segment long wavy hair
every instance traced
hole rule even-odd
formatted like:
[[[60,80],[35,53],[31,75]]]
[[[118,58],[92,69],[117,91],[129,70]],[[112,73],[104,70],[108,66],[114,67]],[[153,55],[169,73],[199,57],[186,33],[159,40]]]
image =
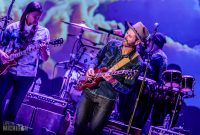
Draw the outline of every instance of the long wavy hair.
[[[41,3],[37,2],[30,2],[26,7],[21,17],[20,22],[20,27],[19,25],[20,29],[20,36],[21,36],[23,41],[26,43],[31,41],[34,36],[36,32],[37,28],[38,25],[34,25],[31,30],[28,36],[25,35],[24,27],[25,25],[27,16],[29,13],[37,11],[41,13],[44,11],[42,11],[42,7]]]

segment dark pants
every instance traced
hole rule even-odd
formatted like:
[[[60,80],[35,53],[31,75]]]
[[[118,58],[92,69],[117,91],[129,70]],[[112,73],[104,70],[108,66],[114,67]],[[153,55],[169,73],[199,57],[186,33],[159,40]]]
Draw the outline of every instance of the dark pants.
[[[32,84],[34,79],[34,77],[22,77],[16,76],[10,73],[8,73],[5,75],[0,76],[0,95],[1,115],[1,119],[9,121],[14,121],[17,113],[27,93],[27,92]],[[11,88],[13,89],[12,92],[7,109],[4,113],[4,115],[3,116],[3,111],[4,105],[3,105],[5,97],[8,92]]]
[[[143,129],[142,128],[144,127],[150,113],[151,109],[151,105],[152,105],[150,88],[147,87],[147,85],[145,85],[139,98],[139,100],[137,104],[137,107],[135,111],[134,116],[132,120],[132,126]],[[141,84],[142,83],[138,82],[133,89],[133,91],[132,91],[126,95],[125,94],[121,94],[119,95],[119,99],[118,110],[120,114],[120,120],[126,124],[129,124],[130,119],[132,114],[135,107],[137,96],[138,98],[139,91]]]
[[[77,135],[84,135],[86,134],[97,135],[101,133],[103,128],[105,125],[114,107],[115,101],[116,100],[111,100],[107,98],[89,93],[86,93],[84,92],[81,97],[81,99],[78,105],[78,107],[76,113],[75,127],[74,134]]]

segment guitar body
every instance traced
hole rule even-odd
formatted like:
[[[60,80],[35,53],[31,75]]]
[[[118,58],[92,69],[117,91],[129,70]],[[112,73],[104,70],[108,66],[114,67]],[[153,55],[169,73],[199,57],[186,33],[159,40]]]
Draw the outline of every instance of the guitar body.
[[[98,83],[104,78],[100,77],[97,77],[97,78],[90,80],[80,80],[79,82],[75,87],[75,89],[80,91],[85,89],[88,88],[92,88],[98,85]],[[106,67],[102,67],[104,68],[96,69],[93,71],[96,73],[100,73],[107,72],[107,68]]]
[[[8,68],[15,65],[18,63],[14,60],[12,61],[7,62],[9,63],[1,64],[0,67],[0,75],[2,75],[6,74],[8,69],[10,69]]]
[[[40,48],[40,45],[36,46],[33,48],[16,49],[15,49],[10,52],[6,54],[8,54],[8,56],[12,56],[10,55],[15,54],[14,58],[6,63],[0,63],[0,75],[2,75],[6,74],[9,67],[14,66],[16,65],[18,60],[25,54],[27,54]],[[56,45],[61,44],[65,41],[61,38],[53,40],[52,39],[49,43],[49,44],[54,45]],[[38,43],[39,45],[39,42]]]

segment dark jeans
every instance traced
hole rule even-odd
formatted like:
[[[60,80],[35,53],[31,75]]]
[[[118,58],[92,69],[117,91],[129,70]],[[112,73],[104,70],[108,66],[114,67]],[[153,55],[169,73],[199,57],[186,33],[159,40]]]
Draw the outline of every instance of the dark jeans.
[[[151,99],[151,95],[150,88],[149,88],[145,85],[140,96],[134,115],[132,122],[132,126],[143,129],[142,128],[144,127],[150,113],[151,109],[152,102]],[[130,93],[126,95],[124,94],[120,94],[119,96],[119,100],[118,109],[120,116],[120,120],[126,124],[129,124],[130,119],[134,109],[136,102],[137,97],[138,97],[139,90],[141,85],[139,81],[138,83]]]
[[[74,134],[77,135],[84,135],[86,134],[97,135],[101,133],[103,128],[105,125],[114,107],[115,101],[116,100],[111,100],[107,98],[93,94],[87,92],[87,93],[84,92],[81,97],[81,99],[78,105],[78,107],[76,113],[75,127]]]
[[[22,77],[16,76],[10,73],[8,73],[5,75],[0,76],[0,94],[1,116],[1,120],[14,121],[17,113],[27,93],[27,92],[32,84],[34,79],[34,77]],[[4,105],[3,105],[5,97],[8,92],[11,88],[13,88],[12,93],[10,97],[9,103],[7,109],[4,113],[4,116],[3,113],[3,109]]]

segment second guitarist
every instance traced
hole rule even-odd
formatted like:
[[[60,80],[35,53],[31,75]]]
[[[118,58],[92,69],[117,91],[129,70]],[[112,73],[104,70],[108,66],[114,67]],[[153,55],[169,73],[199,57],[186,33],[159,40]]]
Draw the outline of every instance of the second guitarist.
[[[101,134],[102,130],[106,123],[114,107],[117,96],[118,97],[119,93],[128,94],[131,90],[134,84],[135,80],[137,76],[130,78],[123,75],[116,75],[104,74],[102,80],[98,83],[96,87],[86,88],[83,92],[80,100],[78,106],[75,119],[75,128],[74,135],[88,134],[95,135]],[[145,40],[149,34],[147,29],[140,21],[133,26],[129,25],[129,28],[125,35],[123,43],[115,40],[110,41],[106,46],[99,51],[96,58],[89,68],[86,74],[86,78],[89,80],[95,76],[95,72],[94,69],[100,69],[103,67],[109,68],[108,72],[119,70],[126,70],[128,69],[139,70],[142,65],[141,57],[137,55],[136,46]]]
[[[20,57],[16,60],[17,64],[9,68],[6,74],[0,76],[0,103],[1,119],[9,121],[15,121],[15,117],[26,94],[32,83],[37,72],[39,58],[45,61],[49,58],[49,49],[47,45],[42,43],[42,47],[39,49],[27,54]],[[37,44],[30,44],[34,41],[40,40],[44,42],[49,42],[50,38],[48,29],[39,25],[38,24],[40,18],[42,13],[42,7],[40,3],[36,2],[32,2],[27,5],[24,11],[19,22],[15,22],[9,25],[6,29],[4,33],[0,48],[0,55],[1,63],[6,63],[10,59],[6,52],[17,50],[24,50],[29,47],[33,47]],[[3,117],[3,100],[8,91],[12,88],[12,92],[7,109]]]

